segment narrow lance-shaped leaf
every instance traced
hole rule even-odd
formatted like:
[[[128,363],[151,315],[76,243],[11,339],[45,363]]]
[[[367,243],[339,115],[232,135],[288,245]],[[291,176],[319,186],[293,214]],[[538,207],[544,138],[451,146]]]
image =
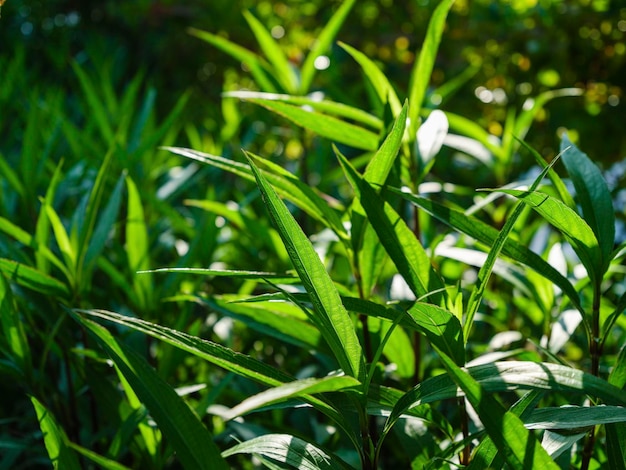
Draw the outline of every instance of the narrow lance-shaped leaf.
[[[40,210],[38,217],[35,232],[33,238],[35,251],[36,267],[39,270],[47,274],[50,274],[50,262],[56,262],[50,258],[51,253],[46,253],[49,244],[50,234],[50,221],[46,210]],[[62,177],[63,158],[61,159],[56,167],[45,194],[44,201],[54,201],[55,194]],[[68,267],[63,266],[62,270],[66,273],[68,281],[73,277],[69,272]],[[58,268],[60,263],[54,263]]]
[[[510,361],[508,362],[499,362],[469,367],[465,369],[470,376],[481,385],[485,393],[502,392],[516,390],[533,390],[551,392],[563,392],[596,397],[609,404],[620,406],[626,405],[626,390],[622,390],[595,376],[570,367],[548,363],[538,363],[523,361]],[[424,380],[397,400],[385,426],[387,431],[393,426],[399,417],[409,410],[423,404],[463,396],[463,392],[452,378],[447,373]]]
[[[615,213],[610,192],[604,179],[598,167],[591,161],[587,155],[579,150],[569,139],[567,134],[563,134],[561,144],[562,160],[575,187],[577,199],[581,206],[584,218],[596,236],[602,257],[601,270],[598,274],[599,280],[610,263],[615,239]]]
[[[429,84],[437,53],[445,25],[447,16],[454,0],[443,0],[436,8],[429,22],[425,39],[422,45],[421,51],[412,71],[410,80],[409,107],[409,118],[410,122],[409,133],[409,138],[414,141],[419,124],[419,117],[425,94]]]
[[[597,239],[586,221],[575,212],[559,200],[544,193],[518,190],[507,190],[499,189],[498,191],[515,196],[531,207],[545,219],[563,233],[587,270],[591,280],[601,279],[603,274],[602,258]]]
[[[15,304],[10,286],[5,277],[0,272],[0,323],[4,337],[4,341],[7,345],[13,359],[24,375],[28,377],[32,369],[32,360],[30,348],[27,340],[24,322],[20,318],[20,316]]]
[[[385,103],[389,102],[393,115],[396,116],[401,112],[402,105],[393,87],[386,76],[378,67],[367,55],[348,45],[340,41],[339,46],[346,50],[361,67],[365,76],[372,84],[377,93],[381,103]]]
[[[494,228],[474,217],[465,215],[462,211],[446,206],[425,198],[403,192],[393,188],[389,188],[414,203],[434,217],[451,227],[489,246],[493,245],[499,232]],[[579,295],[570,282],[553,267],[539,256],[524,246],[507,239],[503,247],[502,252],[513,259],[533,269],[560,288],[567,296],[584,318],[585,311],[580,302]],[[589,324],[585,323],[587,330]]]
[[[328,453],[315,445],[294,436],[283,434],[267,434],[239,444],[223,452],[224,457],[242,453],[259,455],[270,458],[274,461],[286,463],[291,467],[303,470],[347,470],[353,468],[346,464],[338,457]]]
[[[69,442],[66,434],[46,407],[36,398],[31,396],[31,401],[35,409],[43,437],[46,448],[54,469],[65,470],[79,470],[81,467],[75,453],[69,446]]]
[[[313,218],[332,228],[340,239],[347,239],[347,234],[335,209],[329,206],[328,200],[323,197],[311,187],[298,180],[289,172],[267,160],[249,153],[253,159],[268,170],[261,170],[265,177],[280,195],[290,201]],[[247,180],[254,181],[254,177],[249,166],[232,160],[184,148],[166,147],[165,149],[177,154],[230,172]]]
[[[385,250],[379,241],[374,229],[366,220],[359,199],[355,198],[353,202],[352,227],[353,247],[358,257],[359,269],[363,293],[367,297],[374,287],[384,264]],[[363,177],[367,181],[374,186],[383,185],[386,181],[402,145],[408,109],[406,102],[394,123],[388,136],[368,164]]]
[[[406,312],[413,321],[421,327],[421,331],[425,333],[431,343],[443,351],[454,360],[457,365],[465,365],[465,346],[460,322],[456,316],[444,309],[428,304],[417,302]]]
[[[104,319],[146,334],[152,337],[207,361],[226,370],[268,386],[277,386],[293,381],[294,377],[249,356],[234,351],[221,345],[169,328],[125,315],[101,310],[75,310],[77,314],[88,315],[94,318]],[[351,429],[338,411],[323,401],[315,397],[308,396],[302,399],[330,418],[342,428],[353,442],[358,442]]]
[[[369,222],[376,231],[377,235],[399,272],[404,278],[415,295],[419,297],[431,294],[430,299],[436,304],[442,296],[443,282],[432,266],[429,258],[424,249],[411,230],[397,212],[377,194],[375,189],[362,178],[345,157],[336,151],[337,155],[346,175],[367,215]]]
[[[110,173],[109,170],[114,153],[113,147],[111,148],[105,157],[103,162],[99,170],[90,193],[85,213],[85,219],[79,221],[80,226],[79,237],[77,248],[77,274],[80,278],[81,273],[89,247],[92,242],[92,235],[100,214],[100,208],[105,192],[105,187]],[[110,228],[111,227],[107,227],[107,235]],[[115,199],[115,191],[112,198]]]
[[[378,145],[378,134],[357,125],[351,124],[331,116],[282,102],[258,99],[249,99],[248,101],[258,104],[288,119],[297,125],[316,133],[327,139],[359,149],[366,150],[375,150]]]
[[[483,298],[483,294],[496,262],[504,246],[509,235],[522,212],[524,208],[519,202],[515,207],[505,223],[490,249],[486,260],[479,270],[476,283],[471,293],[468,303],[463,328],[464,335],[466,342],[469,338],[470,332],[473,325],[473,319]],[[535,180],[528,191],[534,191],[539,185],[551,167],[557,160],[555,159],[550,165],[543,169],[539,176]]]
[[[356,0],[345,0],[339,7],[317,37],[311,50],[307,56],[301,68],[300,85],[300,93],[304,94],[308,92],[311,86],[315,72],[315,60],[326,52],[331,45],[338,32],[348,15],[350,11],[356,2]]]
[[[4,273],[9,280],[13,281],[22,286],[26,287],[42,294],[63,298],[67,298],[70,292],[67,286],[63,283],[52,277],[26,265],[10,260],[0,258],[0,272]]]
[[[622,470],[626,468],[626,449],[624,445],[626,441],[626,423],[606,424],[607,457],[608,457],[609,468]],[[615,361],[615,364],[609,376],[608,381],[613,385],[622,389],[626,389],[626,345],[623,345]],[[622,297],[626,298],[626,294]]]
[[[351,318],[341,302],[339,295],[325,267],[310,242],[284,204],[262,174],[250,159],[251,167],[268,209],[270,216],[278,231],[297,272],[314,305],[314,316],[312,320],[320,329],[340,365],[348,375],[355,377],[363,382],[365,371],[364,358]]]
[[[276,79],[280,82],[284,90],[290,93],[295,93],[297,85],[295,73],[286,56],[276,41],[264,26],[253,14],[248,11],[244,11],[243,14],[266,57],[272,65],[274,69]]]
[[[478,414],[487,432],[498,448],[504,449],[506,462],[514,469],[523,470],[530,468],[540,468],[548,470],[556,470],[560,468],[549,456],[532,433],[525,428],[523,423],[518,416],[504,408],[494,397],[486,393],[482,386],[465,371],[456,365],[453,360],[445,354],[438,351],[448,373],[455,382],[463,391],[467,399]]]
[[[261,407],[286,400],[286,399],[327,392],[344,391],[350,388],[355,388],[361,385],[359,381],[352,377],[348,376],[330,376],[321,378],[308,378],[287,383],[281,386],[274,387],[246,399],[230,410],[224,418],[229,420],[248,413]]]
[[[382,120],[375,116],[359,108],[326,99],[317,99],[315,95],[305,96],[300,96],[272,93],[257,92],[246,90],[237,90],[222,93],[222,97],[231,98],[237,98],[242,100],[259,99],[274,101],[280,101],[299,106],[306,106],[322,113],[353,121],[375,130],[380,130],[383,125]],[[402,106],[398,104],[398,111]]]
[[[128,259],[129,268],[132,276],[134,289],[136,293],[142,308],[149,308],[151,304],[152,294],[154,287],[150,273],[138,275],[137,271],[146,271],[150,269],[149,258],[148,233],[144,215],[143,207],[138,189],[129,175],[127,175],[126,180],[128,192],[128,212],[126,224],[126,251]]]
[[[202,424],[199,419],[177,393],[136,353],[116,340],[106,329],[92,321],[83,318],[77,317],[81,323],[96,337],[99,343],[108,354],[121,372],[139,398],[146,406],[161,430],[176,451],[178,459],[185,468],[192,469],[229,469],[210,433]]]
[[[466,470],[482,470],[488,468],[502,468],[504,461],[502,453],[488,435],[487,438],[482,440],[473,453],[471,462],[466,468]],[[544,395],[542,391],[529,391],[522,397],[511,407],[510,412],[519,417],[523,422],[528,417]]]

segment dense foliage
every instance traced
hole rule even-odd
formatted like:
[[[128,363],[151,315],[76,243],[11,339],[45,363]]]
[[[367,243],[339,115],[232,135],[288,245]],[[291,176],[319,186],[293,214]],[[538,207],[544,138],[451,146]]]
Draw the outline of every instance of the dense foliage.
[[[418,1],[398,7],[393,1],[227,2],[9,2],[2,9],[2,55],[0,183],[0,468],[274,468],[611,468],[626,468],[626,230],[626,197],[621,126],[626,11],[607,1]]]

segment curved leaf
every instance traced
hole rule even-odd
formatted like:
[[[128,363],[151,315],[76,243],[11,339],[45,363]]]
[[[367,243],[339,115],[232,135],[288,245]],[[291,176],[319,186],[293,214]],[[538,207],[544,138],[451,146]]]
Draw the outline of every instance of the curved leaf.
[[[567,392],[594,396],[608,403],[622,406],[626,405],[626,390],[622,390],[597,377],[572,368],[556,364],[521,361],[512,361],[508,362],[498,362],[466,368],[467,373],[488,393],[501,392],[515,390],[543,390],[551,392]],[[446,374],[427,379],[402,396],[397,402],[390,416],[386,427],[390,427],[405,411],[421,404],[462,396],[462,392],[450,376]]]
[[[294,436],[283,434],[268,434],[244,442],[233,447],[221,453],[225,457],[241,453],[252,454],[258,454],[289,465],[295,468],[305,470],[346,470],[351,468],[337,457],[322,450],[318,447]]]
[[[342,3],[319,34],[311,50],[308,54],[301,68],[300,87],[300,93],[306,93],[310,89],[313,78],[316,71],[315,66],[315,60],[326,52],[331,45],[338,32],[357,0],[345,0]]]
[[[438,5],[430,19],[425,39],[423,43],[419,54],[419,58],[415,63],[410,77],[409,110],[409,138],[414,142],[419,124],[419,116],[427,89],[430,83],[432,72],[445,25],[448,13],[455,0],[443,0]]]
[[[498,189],[497,191],[515,196],[531,207],[551,224],[563,233],[587,270],[589,275],[593,279],[601,279],[603,275],[602,255],[595,234],[585,220],[561,201],[544,193],[508,189]]]
[[[356,194],[357,198],[365,211],[369,222],[376,232],[381,243],[384,247],[400,273],[404,278],[417,298],[429,295],[435,304],[443,297],[439,291],[444,287],[444,283],[432,266],[430,259],[422,246],[406,223],[392,207],[378,195],[375,189],[363,179],[344,156],[336,152],[343,169]]]
[[[365,372],[364,360],[360,344],[350,317],[343,305],[334,284],[321,260],[309,240],[303,232],[276,193],[251,160],[251,166],[273,222],[277,228],[297,272],[314,305],[314,315],[312,320],[319,328],[345,373],[363,381]]]
[[[243,14],[266,57],[272,65],[274,69],[274,76],[280,83],[285,90],[289,92],[295,92],[297,87],[297,81],[295,73],[283,51],[269,32],[257,18],[248,11],[244,11]]]
[[[221,456],[211,434],[173,388],[160,378],[155,370],[140,356],[135,352],[116,340],[105,328],[92,321],[78,317],[80,322],[97,338],[99,343],[111,358],[138,397],[146,406],[161,430],[175,450],[180,461],[185,468],[192,469],[222,469],[227,470],[229,467]]]
[[[57,297],[66,298],[70,295],[68,287],[63,283],[54,278],[26,265],[17,262],[12,260],[4,259],[0,259],[0,272],[4,273],[8,279],[18,284],[40,293]]]
[[[465,365],[465,345],[461,325],[457,317],[448,311],[436,306],[424,303],[417,302],[409,309],[407,313],[420,328],[423,333],[427,336],[431,344],[436,346],[443,351],[454,360],[456,364]]]
[[[353,58],[361,67],[366,78],[369,80],[376,91],[379,99],[383,103],[389,102],[393,115],[396,116],[401,112],[402,105],[393,87],[386,76],[372,60],[365,54],[343,42],[339,41],[339,46],[349,53]]]
[[[584,218],[593,231],[599,243],[602,259],[602,271],[606,270],[610,262],[615,240],[615,213],[610,192],[606,182],[597,166],[591,161],[587,155],[579,150],[569,139],[564,132],[561,144],[562,160],[575,187],[577,199],[581,206]]]
[[[301,107],[282,102],[262,99],[249,99],[249,101],[264,107],[271,111],[288,119],[297,125],[316,133],[323,137],[335,142],[343,144],[359,149],[372,151],[377,149],[378,145],[378,135],[375,133],[362,127],[351,124],[331,116],[314,111],[307,110]]]
[[[329,376],[321,378],[308,378],[287,383],[267,390],[246,399],[230,410],[224,418],[228,420],[241,416],[261,407],[280,402],[290,398],[294,398],[326,392],[342,391],[360,386],[360,382],[354,378],[349,376]]]
[[[313,95],[304,97],[291,95],[272,93],[257,92],[245,90],[238,90],[236,91],[224,92],[221,96],[231,98],[237,98],[242,100],[259,99],[284,102],[299,106],[306,106],[326,114],[339,117],[359,123],[378,131],[382,129],[383,123],[379,118],[361,109],[337,102],[324,99],[316,99]]]

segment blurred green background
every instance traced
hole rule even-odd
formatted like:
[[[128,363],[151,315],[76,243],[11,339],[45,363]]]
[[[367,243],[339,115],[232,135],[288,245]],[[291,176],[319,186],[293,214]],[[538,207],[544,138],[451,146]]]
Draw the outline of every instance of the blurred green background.
[[[110,78],[120,90],[139,72],[145,73],[147,83],[158,91],[157,108],[164,116],[187,89],[193,94],[183,116],[207,133],[217,133],[223,124],[220,97],[227,76],[229,90],[253,85],[235,60],[186,33],[188,26],[219,33],[254,51],[259,49],[240,11],[250,9],[278,37],[295,64],[302,60],[320,30],[340,2],[328,0],[296,1],[287,2],[214,0],[181,2],[141,0],[130,2],[96,1],[34,1],[8,0],[3,8],[0,28],[2,77],[16,56],[23,59],[27,76],[19,77],[19,83],[3,84],[1,133],[4,153],[17,150],[21,141],[20,130],[11,127],[11,111],[32,105],[33,90],[60,89],[69,103],[78,89],[77,79],[69,66],[70,60],[97,69],[108,63]],[[475,64],[478,72],[442,107],[474,119],[495,135],[501,134],[507,107],[520,106],[525,98],[548,89],[577,86],[585,90],[584,97],[551,101],[532,128],[528,141],[543,153],[555,152],[559,128],[574,129],[574,139],[595,160],[607,163],[619,161],[624,153],[624,116],[626,7],[621,2],[605,0],[511,0],[505,1],[457,0],[449,19],[432,82],[434,88]],[[363,0],[357,3],[338,38],[383,63],[387,74],[402,90],[407,88],[407,76],[436,1]],[[316,78],[314,86],[336,100],[354,103],[364,98],[358,69],[346,53],[336,47],[330,54],[330,67]],[[337,87],[337,76],[351,87]]]

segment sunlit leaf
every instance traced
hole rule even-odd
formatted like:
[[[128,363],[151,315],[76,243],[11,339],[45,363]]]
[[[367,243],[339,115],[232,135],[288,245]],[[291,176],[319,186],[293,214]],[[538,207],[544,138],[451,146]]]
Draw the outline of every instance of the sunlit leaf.
[[[347,374],[362,380],[365,372],[362,351],[351,319],[344,307],[337,291],[326,269],[312,245],[284,204],[262,174],[251,161],[251,166],[273,222],[279,232],[297,272],[314,305],[314,316],[312,320],[319,328],[328,343],[340,365]]]
[[[99,343],[112,359],[139,398],[146,406],[163,433],[177,452],[177,456],[183,466],[189,469],[225,469],[229,468],[221,456],[212,436],[189,407],[163,379],[148,365],[146,361],[135,352],[116,340],[106,329],[92,321],[83,318],[77,317],[84,326],[97,338]]]
[[[312,110],[282,102],[262,99],[249,99],[249,101],[262,106],[277,114],[281,115],[296,124],[334,142],[344,144],[358,149],[367,150],[375,150],[378,145],[378,135],[375,133],[362,127],[352,124],[331,116]]]
[[[311,87],[314,76],[316,72],[315,65],[315,60],[326,52],[330,47],[352,8],[357,0],[345,0],[338,8],[319,34],[316,39],[301,68],[300,85],[300,93],[307,93]]]
[[[74,451],[70,448],[68,438],[63,430],[47,408],[36,398],[32,396],[30,398],[35,410],[43,436],[44,441],[49,457],[54,469],[65,470],[79,470],[81,467]]]
[[[346,470],[351,468],[336,456],[330,454],[315,445],[294,436],[283,434],[267,434],[239,444],[223,452],[224,457],[243,453],[248,454],[258,454],[289,465],[291,467],[306,470]]]
[[[606,182],[599,169],[589,158],[586,154],[580,151],[569,139],[565,132],[561,141],[562,160],[575,187],[577,199],[581,206],[584,218],[587,223],[593,231],[598,241],[602,257],[602,271],[606,270],[610,262],[615,240],[615,211],[613,207],[612,198]],[[597,276],[601,278],[601,272]]]

